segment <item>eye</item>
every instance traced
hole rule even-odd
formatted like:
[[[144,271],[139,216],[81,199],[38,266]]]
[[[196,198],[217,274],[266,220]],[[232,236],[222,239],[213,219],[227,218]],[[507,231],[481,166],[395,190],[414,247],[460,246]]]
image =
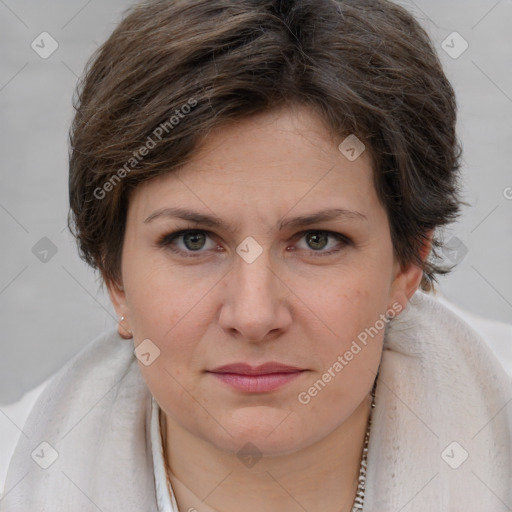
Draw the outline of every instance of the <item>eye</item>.
[[[199,257],[209,249],[214,249],[219,247],[210,238],[208,231],[191,229],[178,231],[163,235],[156,244],[160,247],[164,247],[181,256],[186,257]],[[333,254],[339,252],[347,246],[351,245],[352,241],[344,235],[335,232],[320,230],[312,230],[299,233],[295,238],[305,239],[307,248],[299,248],[307,251],[314,256],[328,256]],[[332,247],[328,250],[323,250],[330,245]],[[210,246],[206,242],[210,239]],[[294,252],[297,248],[292,246]],[[332,243],[333,240],[338,243]]]
[[[314,230],[312,231],[307,231],[299,233],[300,239],[304,238],[306,242],[307,246],[305,250],[307,250],[315,256],[327,256],[341,251],[345,247],[352,243],[349,238],[339,233],[321,230]],[[338,243],[332,244],[331,242],[331,250],[323,250],[329,246],[329,239],[336,241]]]
[[[183,230],[167,234],[160,238],[157,244],[160,247],[165,247],[176,253],[185,257],[197,257],[202,253],[201,249],[205,247],[205,242],[208,238],[208,232],[199,230]],[[182,244],[175,242],[180,240],[181,238]],[[199,254],[189,254],[191,253],[201,253]]]

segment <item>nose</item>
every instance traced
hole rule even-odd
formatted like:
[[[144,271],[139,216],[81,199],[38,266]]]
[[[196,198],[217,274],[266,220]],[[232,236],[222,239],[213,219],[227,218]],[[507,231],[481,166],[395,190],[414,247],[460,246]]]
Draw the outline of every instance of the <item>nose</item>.
[[[219,326],[230,335],[249,342],[261,342],[274,339],[286,331],[291,323],[292,317],[289,300],[290,292],[278,270],[273,267],[268,249],[263,249],[262,253],[253,261],[249,263],[237,254],[233,263],[234,267],[225,277],[225,292],[219,318]]]

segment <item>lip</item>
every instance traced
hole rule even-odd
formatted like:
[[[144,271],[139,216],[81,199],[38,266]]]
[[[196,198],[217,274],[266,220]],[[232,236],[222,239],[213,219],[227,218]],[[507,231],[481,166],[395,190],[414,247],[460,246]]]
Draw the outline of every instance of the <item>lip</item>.
[[[252,366],[246,363],[234,363],[221,366],[209,372],[218,374],[225,373],[229,373],[233,374],[254,376],[255,375],[266,375],[278,373],[282,374],[285,373],[296,373],[304,370],[304,369],[272,361],[273,362],[268,362],[258,366]]]
[[[221,366],[209,372],[217,379],[235,389],[242,392],[251,393],[261,393],[273,391],[285,385],[301,375],[307,370],[275,362],[269,362],[258,366],[253,367],[245,363],[237,363]]]

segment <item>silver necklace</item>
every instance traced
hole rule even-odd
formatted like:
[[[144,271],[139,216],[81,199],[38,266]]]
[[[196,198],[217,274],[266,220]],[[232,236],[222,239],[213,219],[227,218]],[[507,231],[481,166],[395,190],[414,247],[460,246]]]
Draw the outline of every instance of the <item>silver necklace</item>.
[[[375,405],[375,391],[377,380],[376,378],[371,394],[372,399],[369,417],[368,420],[364,443],[358,480],[358,486],[355,499],[352,507],[351,512],[362,512],[363,508],[365,493],[366,476],[368,447],[370,435],[372,412]]]

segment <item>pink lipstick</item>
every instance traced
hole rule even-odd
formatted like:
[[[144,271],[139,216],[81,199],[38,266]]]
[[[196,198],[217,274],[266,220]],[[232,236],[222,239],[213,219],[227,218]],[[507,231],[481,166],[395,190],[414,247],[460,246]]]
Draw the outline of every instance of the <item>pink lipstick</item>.
[[[296,367],[283,364],[276,362],[270,362],[254,367],[244,363],[235,363],[222,366],[210,371],[211,374],[224,383],[242,392],[255,393],[269,392],[279,388],[290,382],[301,375],[306,370]]]

